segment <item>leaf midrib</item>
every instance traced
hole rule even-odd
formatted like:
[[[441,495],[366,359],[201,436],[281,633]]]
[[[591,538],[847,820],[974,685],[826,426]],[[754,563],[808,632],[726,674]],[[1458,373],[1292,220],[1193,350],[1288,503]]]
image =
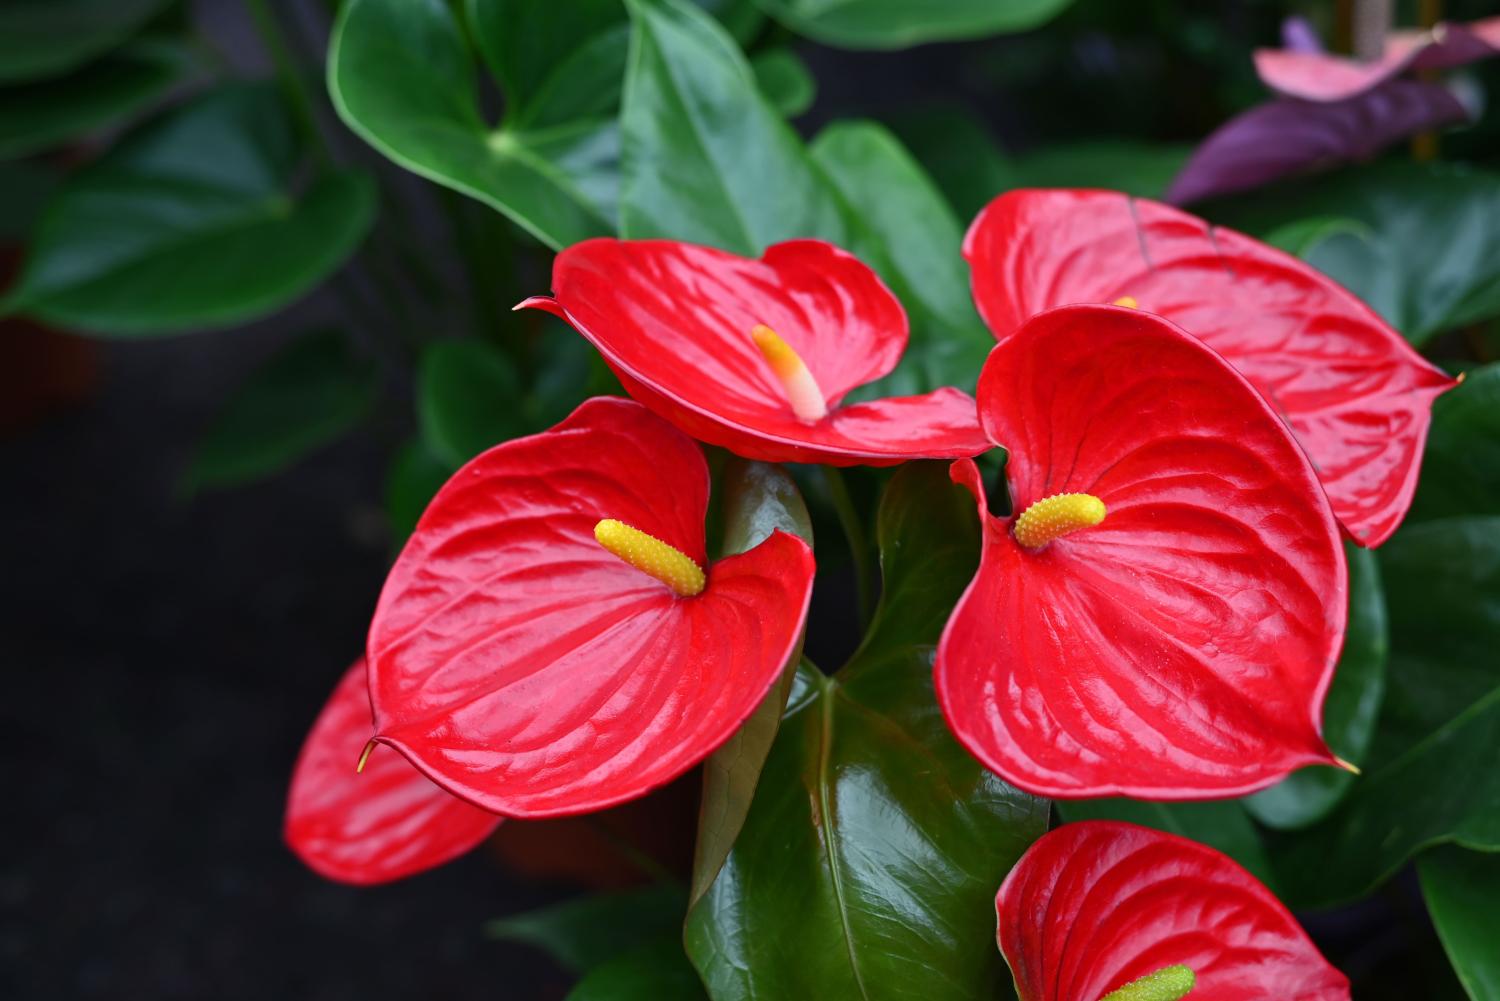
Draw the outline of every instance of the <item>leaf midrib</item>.
[[[838,681],[824,676],[822,680],[821,707],[821,723],[819,740],[818,792],[820,801],[819,824],[823,831],[827,852],[830,877],[852,975],[862,1000],[869,1001],[870,995],[862,977],[855,949],[853,932],[849,918],[849,907],[843,884],[838,855],[835,826],[832,822],[832,806],[829,775],[832,747],[834,696]]]

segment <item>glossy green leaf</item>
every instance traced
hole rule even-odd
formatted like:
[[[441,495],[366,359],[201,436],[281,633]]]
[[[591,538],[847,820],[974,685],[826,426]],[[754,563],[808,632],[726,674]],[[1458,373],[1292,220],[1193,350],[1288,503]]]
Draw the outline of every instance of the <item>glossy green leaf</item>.
[[[1432,423],[1423,460],[1421,481],[1407,521],[1427,520],[1458,514],[1500,514],[1500,362],[1469,370],[1463,383],[1440,398],[1434,403]]]
[[[971,499],[950,484],[942,463],[905,465],[890,481],[878,516],[885,590],[869,635],[846,667],[835,678],[800,670],[744,827],[716,881],[688,917],[687,949],[713,998],[844,998],[958,1001],[990,996],[1009,980],[993,942],[995,892],[1012,864],[1046,826],[1047,804],[1013,789],[982,769],[949,735],[931,689],[932,652],[946,617],[977,565],[978,529]]]
[[[1444,519],[1406,526],[1378,552],[1390,616],[1391,651],[1387,694],[1366,770],[1340,805],[1324,820],[1277,843],[1274,858],[1281,883],[1295,906],[1324,906],[1357,898],[1395,872],[1408,858],[1429,845],[1450,841],[1481,849],[1500,849],[1500,770],[1488,766],[1500,741],[1500,661],[1495,657],[1494,636],[1500,617],[1500,516]]]
[[[1419,859],[1417,867],[1424,896],[1430,914],[1456,973],[1472,1001],[1500,1001],[1500,895],[1500,854],[1474,852],[1446,845],[1425,854]]]
[[[761,93],[779,113],[788,118],[796,117],[812,107],[816,94],[816,82],[803,60],[791,49],[780,47],[762,51],[751,60],[751,66]]]
[[[336,332],[323,332],[300,338],[275,355],[234,392],[205,433],[184,479],[187,490],[235,485],[279,472],[314,450],[344,435],[368,414],[379,392],[378,374],[372,362],[353,353],[346,337]]]
[[[1273,866],[1254,824],[1239,800],[1167,803],[1114,798],[1057,802],[1054,808],[1067,823],[1088,820],[1114,820],[1128,822],[1181,836],[1210,846],[1229,856],[1267,885],[1275,887]]]
[[[695,904],[718,874],[747,816],[757,783],[789,697],[800,657],[800,648],[790,659],[781,684],[771,691],[755,712],[726,743],[705,761],[690,899]],[[720,492],[723,497],[724,555],[746,552],[778,529],[799,536],[811,546],[814,541],[811,517],[793,478],[780,466],[731,458],[722,476]]]
[[[1070,5],[1070,0],[844,0],[759,0],[764,10],[777,20],[800,33],[831,45],[863,49],[895,49],[929,42],[982,37],[998,33],[1022,31],[1039,26]]]
[[[1134,143],[1121,141],[1094,141],[1044,148],[1013,160],[1017,186],[1060,188],[1104,188],[1122,191],[1139,197],[1160,198],[1192,152],[1191,146]]]
[[[565,1001],[707,1001],[703,987],[683,951],[681,943],[675,935],[620,955],[589,972],[566,997]]]
[[[0,89],[0,158],[12,158],[43,151],[103,125],[121,123],[159,99],[181,75],[186,65],[183,55],[169,45],[140,43],[126,47],[61,79]]]
[[[434,455],[420,438],[414,438],[401,446],[392,458],[386,473],[384,492],[385,509],[392,538],[398,548],[411,533],[432,498],[451,475],[452,467]]]
[[[1335,754],[1357,765],[1365,761],[1385,692],[1385,671],[1389,648],[1387,613],[1378,563],[1373,552],[1346,543],[1349,571],[1350,606],[1346,636],[1336,674],[1324,705],[1323,734]],[[1275,786],[1246,799],[1245,806],[1259,820],[1274,828],[1298,828],[1315,822],[1327,814],[1354,784],[1355,776],[1344,769],[1316,766],[1299,770]]]
[[[172,0],[6,0],[0,7],[0,82],[28,81],[57,76],[66,73],[118,44],[169,4]]]
[[[477,66],[460,24],[444,0],[347,0],[335,24],[328,59],[328,85],[334,105],[350,128],[398,165],[489,204],[553,249],[613,232],[619,134],[612,119],[585,119],[539,128],[494,128],[485,121],[478,102]]]
[[[832,182],[861,228],[854,249],[877,268],[909,311],[912,331],[909,347],[898,370],[870,391],[875,395],[908,395],[952,384],[971,391],[994,340],[978,316],[971,299],[968,272],[961,254],[963,231],[943,196],[898,140],[880,125],[870,122],[841,122],[824,129],[810,146],[811,155]]]
[[[17,286],[4,305],[60,326],[120,337],[141,337],[245,322],[285,306],[322,281],[352,253],[372,224],[374,187],[363,173],[324,173],[304,180],[298,173],[303,163],[287,111],[271,87],[236,85],[213,91],[143,128],[64,186],[43,215]]]
[[[564,17],[555,2],[544,0],[464,0],[475,44],[506,98],[506,119],[528,123],[536,121],[536,107],[545,99],[548,91],[568,84],[568,77],[558,75],[566,67],[572,75],[584,73],[591,77],[590,83],[602,83],[608,80],[593,77],[592,66],[582,61],[567,66],[579,52],[592,46],[593,40],[625,25],[625,14],[620,0],[569,0]],[[611,93],[605,93],[603,106],[592,110],[608,112],[618,97],[620,82],[616,75]],[[623,54],[615,66],[623,71]]]
[[[584,897],[533,911],[487,922],[483,930],[491,938],[534,946],[548,953],[560,965],[579,974],[595,968],[621,955],[665,938],[675,938],[681,922],[685,904],[684,890],[677,884],[657,884],[643,889]]]
[[[1015,171],[984,124],[965,110],[952,107],[928,108],[896,119],[895,130],[942,190],[965,226],[996,196],[1019,185]]]
[[[454,469],[492,446],[527,433],[520,402],[522,389],[510,361],[500,351],[477,339],[446,339],[433,342],[423,351],[418,370],[416,404],[419,428],[432,453]]]
[[[773,242],[796,237],[821,237],[843,245],[845,228],[828,184],[812,165],[797,135],[759,92],[753,72],[730,36],[710,17],[682,0],[628,0],[634,24],[622,112],[623,172],[620,206],[621,233],[630,238],[668,238],[710,245],[741,254],[756,255]]]

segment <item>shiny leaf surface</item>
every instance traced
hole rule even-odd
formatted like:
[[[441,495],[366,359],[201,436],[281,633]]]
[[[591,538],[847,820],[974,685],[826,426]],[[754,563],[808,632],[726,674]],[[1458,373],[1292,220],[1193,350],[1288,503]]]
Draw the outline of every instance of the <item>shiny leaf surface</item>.
[[[826,44],[857,49],[897,49],[929,42],[981,37],[994,34],[1027,30],[1041,25],[1067,7],[1072,0],[1007,0],[1001,4],[991,0],[927,0],[921,3],[896,0],[758,0],[764,10],[787,27]]]
[[[953,476],[973,493],[984,521],[984,549],[979,572],[951,617],[937,654],[937,699],[960,742],[1003,778],[1036,794],[1070,799],[1115,795],[1167,800],[1236,795],[1266,787],[1299,766],[1333,761],[1319,733],[1322,705],[1344,634],[1348,587],[1341,543],[1313,470],[1287,428],[1249,383],[1199,341],[1155,315],[1121,306],[1069,306],[1038,315],[997,346],[979,379],[979,411],[987,435],[1009,451],[1006,472],[1016,511],[1058,493],[1091,493],[1107,508],[1105,520],[1033,551],[1012,535],[1012,520],[987,515],[984,484],[971,460],[953,464]]]
[[[712,888],[689,916],[686,940],[690,954],[714,999],[820,997],[959,1001],[991,995],[1004,971],[988,944],[992,889],[1025,847],[1046,828],[1046,804],[1013,790],[980,768],[949,737],[931,694],[930,656],[944,617],[973,569],[977,539],[966,499],[947,484],[942,466],[908,464],[893,477],[881,506],[879,524],[885,592],[870,633],[848,665],[831,679],[808,667],[800,673],[744,828]]]
[[[1341,758],[1357,765],[1364,764],[1384,697],[1389,638],[1386,604],[1378,565],[1373,553],[1346,545],[1350,583],[1350,603],[1347,632],[1333,682],[1324,707],[1324,733],[1331,749]],[[1284,781],[1245,800],[1245,806],[1258,820],[1274,828],[1294,828],[1309,825],[1326,815],[1352,787],[1357,777],[1344,770],[1313,766],[1291,774]]]
[[[1060,304],[1134,298],[1142,310],[1166,317],[1207,343],[1249,379],[1291,427],[1310,456],[1341,523],[1360,545],[1379,546],[1399,524],[1415,489],[1432,399],[1454,383],[1422,358],[1364,304],[1306,264],[1244,236],[1159,204],[1099,191],[1035,190],[1015,192],[995,200],[973,224],[964,247],[972,269],[976,304],[999,341],[1009,337],[1029,315]]]
[[[1450,846],[1425,853],[1418,861],[1417,867],[1429,913],[1459,978],[1472,1001],[1500,1001],[1500,949],[1495,948],[1500,939],[1500,916],[1494,904],[1500,897],[1500,854],[1474,852]]]
[[[119,43],[168,5],[171,0],[8,0],[0,9],[0,81],[11,82],[54,77],[70,71]]]
[[[434,785],[395,752],[378,748],[369,756],[361,773],[354,770],[362,750],[373,734],[364,659],[359,660],[345,673],[306,739],[294,772],[287,802],[284,835],[291,848],[310,867],[328,879],[363,885],[389,882],[439,865],[478,846],[495,828],[501,819],[461,801]]]
[[[601,351],[632,396],[694,437],[755,460],[887,465],[913,458],[971,455],[985,448],[969,395],[948,387],[925,395],[840,405],[847,392],[892,371],[906,346],[906,318],[899,302],[873,271],[849,254],[821,241],[801,240],[772,245],[758,261],[683,242],[598,240],[568,248],[555,259],[552,283],[556,299],[538,297],[522,303],[560,315]],[[802,420],[793,409],[786,389],[750,334],[757,325],[767,325],[795,351],[812,375],[829,411],[818,421]]]
[[[683,0],[628,0],[634,26],[621,120],[624,154],[620,212],[621,234],[631,238],[661,237],[695,242],[747,255],[757,254],[774,242],[795,237],[821,237],[842,244],[846,228],[825,181],[812,166],[797,135],[759,92],[753,71],[729,35],[711,18]]]
[[[184,480],[186,489],[229,486],[278,473],[310,452],[345,434],[369,413],[379,391],[378,375],[371,362],[354,354],[342,333],[324,332],[300,338],[276,354],[235,391],[204,433]]]
[[[1128,983],[1172,965],[1187,965],[1196,977],[1190,996],[1196,1001],[1256,1001],[1270,997],[1315,1001],[1350,1001],[1348,980],[1325,960],[1290,913],[1265,887],[1223,854],[1189,840],[1124,823],[1088,822],[1066,825],[1046,835],[1031,848],[1007,878],[996,899],[999,944],[1014,974],[1020,1001],[1077,1001],[1100,998]]]
[[[328,59],[328,85],[335,108],[352,131],[402,167],[488,204],[553,249],[613,230],[619,134],[612,120],[587,118],[535,128],[493,128],[482,116],[477,99],[476,64],[457,19],[443,0],[348,0],[335,23]]]
[[[522,396],[519,380],[507,356],[489,345],[474,339],[446,339],[431,343],[423,352],[418,372],[416,407],[421,434],[434,454],[452,470],[490,447],[524,432],[524,419],[517,405]]]
[[[63,186],[44,215],[18,283],[4,305],[58,325],[118,337],[139,337],[246,322],[287,305],[323,280],[354,250],[372,223],[374,189],[366,175],[324,172],[302,185],[292,123],[273,88],[232,85],[201,96],[125,140]]]
[[[802,631],[813,574],[812,552],[797,538],[777,531],[753,550],[712,564],[704,591],[688,599],[603,549],[593,534],[600,519],[615,518],[674,547],[702,567],[707,566],[703,533],[708,487],[707,467],[697,444],[631,401],[596,397],[551,431],[498,445],[458,471],[429,506],[387,580],[370,629],[371,691],[379,741],[393,745],[445,788],[506,816],[541,817],[585,813],[639,797],[698,763],[733,734],[779,677]]]

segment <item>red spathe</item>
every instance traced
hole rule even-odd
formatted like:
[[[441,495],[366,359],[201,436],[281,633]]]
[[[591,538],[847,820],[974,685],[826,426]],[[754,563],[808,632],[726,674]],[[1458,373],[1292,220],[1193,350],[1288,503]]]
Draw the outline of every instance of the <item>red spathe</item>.
[[[974,493],[984,527],[980,569],[949,620],[936,654],[937,698],[956,737],[989,768],[1026,791],[1058,799],[1120,795],[1165,800],[1235,796],[1266,787],[1299,766],[1333,761],[1320,735],[1322,704],[1344,636],[1347,572],[1337,528],[1305,455],[1255,390],[1208,347],[1158,316],[1123,307],[1070,305],[1038,315],[994,348],[979,380],[979,409],[986,433],[1010,452],[1006,472],[1016,513],[1054,493],[1092,493],[1107,507],[1105,520],[1032,551],[1015,542],[1011,520],[991,517],[973,460],[955,462],[952,477]]]
[[[1020,1001],[1097,1001],[1123,985],[1173,965],[1185,965],[1195,972],[1190,1001],[1350,1001],[1348,979],[1327,963],[1287,909],[1262,884],[1225,855],[1193,841],[1121,822],[1096,821],[1067,824],[1039,838],[1011,871],[997,894],[998,944],[1011,969]]]
[[[893,465],[909,459],[972,456],[988,447],[977,425],[972,398],[958,389],[943,388],[928,394],[840,405],[845,394],[894,370],[907,344],[907,319],[899,302],[874,272],[850,254],[819,240],[798,240],[772,245],[758,261],[714,249],[672,241],[593,239],[565,249],[555,260],[553,279],[555,298],[535,297],[520,305],[554,312],[595,345],[633,397],[692,436],[750,459],[837,465]],[[793,413],[785,391],[752,339],[751,330],[760,323],[772,329],[798,353],[822,390],[829,412],[821,421],[803,421]]]
[[[677,548],[705,567],[704,525],[710,479],[703,455],[693,440],[630,400],[595,397],[550,431],[497,446],[462,467],[434,498],[388,577],[370,631],[371,694],[379,740],[396,747],[441,786],[486,809],[512,817],[548,817],[589,812],[639,797],[701,761],[739,728],[779,677],[803,628],[814,572],[812,552],[802,540],[777,530],[752,550],[713,563],[703,592],[687,599],[603,549],[592,534],[599,519],[616,518]]]

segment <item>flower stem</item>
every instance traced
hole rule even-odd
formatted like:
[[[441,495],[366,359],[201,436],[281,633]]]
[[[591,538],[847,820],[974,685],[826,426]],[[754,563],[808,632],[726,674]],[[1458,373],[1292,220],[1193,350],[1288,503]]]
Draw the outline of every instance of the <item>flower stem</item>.
[[[856,581],[856,594],[861,625],[867,628],[873,613],[873,569],[870,563],[867,541],[863,524],[855,507],[842,474],[836,467],[822,466],[831,502],[850,549]]]

